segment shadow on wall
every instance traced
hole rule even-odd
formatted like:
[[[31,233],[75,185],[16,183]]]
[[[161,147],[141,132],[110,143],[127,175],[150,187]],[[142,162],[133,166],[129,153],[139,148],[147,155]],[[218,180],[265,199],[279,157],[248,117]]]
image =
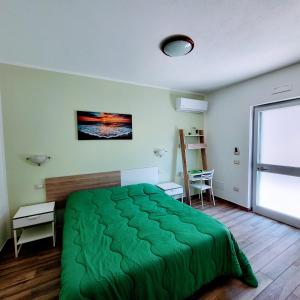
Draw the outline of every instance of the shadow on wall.
[[[182,164],[181,153],[179,145],[179,136],[178,132],[179,128],[175,128],[174,133],[174,140],[173,153],[172,151],[173,156],[173,160],[171,174],[173,175],[174,181],[180,184],[182,180],[180,174],[182,171]]]

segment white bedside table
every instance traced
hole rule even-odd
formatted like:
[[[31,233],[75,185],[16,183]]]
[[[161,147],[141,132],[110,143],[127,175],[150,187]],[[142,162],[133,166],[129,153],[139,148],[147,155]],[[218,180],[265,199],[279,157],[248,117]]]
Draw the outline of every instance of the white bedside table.
[[[53,247],[55,247],[55,202],[49,202],[28,206],[20,207],[14,217],[12,222],[13,224],[14,241],[15,253],[15,257],[17,258],[22,245],[22,244],[41,239],[51,237],[53,238]],[[17,230],[22,230],[18,239]]]
[[[181,202],[183,202],[183,187],[180,185],[173,182],[166,182],[168,183],[163,183],[155,185],[158,187],[162,190],[168,195],[173,197],[173,198],[177,199],[181,198]]]

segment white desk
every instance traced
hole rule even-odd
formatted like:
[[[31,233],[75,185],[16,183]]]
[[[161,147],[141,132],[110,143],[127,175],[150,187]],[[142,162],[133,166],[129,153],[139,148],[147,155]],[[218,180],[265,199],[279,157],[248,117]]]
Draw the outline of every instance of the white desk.
[[[18,257],[19,252],[21,248],[22,244],[41,239],[51,237],[53,238],[53,247],[55,247],[55,202],[49,202],[45,203],[27,206],[21,207],[19,209],[13,218],[13,231],[14,235],[15,257]],[[18,230],[21,230],[21,233],[18,239]]]
[[[168,195],[173,197],[175,199],[181,198],[181,202],[183,202],[183,187],[180,185],[173,182],[166,182],[168,183],[163,183],[155,185],[158,187],[162,190]]]

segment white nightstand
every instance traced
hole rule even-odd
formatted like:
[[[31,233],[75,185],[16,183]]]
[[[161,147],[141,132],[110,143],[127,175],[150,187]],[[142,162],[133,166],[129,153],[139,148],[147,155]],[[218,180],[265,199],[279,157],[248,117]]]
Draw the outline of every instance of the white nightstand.
[[[19,252],[21,248],[22,244],[41,239],[51,237],[53,238],[53,247],[55,247],[55,202],[49,202],[47,203],[37,204],[28,206],[20,207],[17,212],[13,218],[13,231],[14,235],[15,257],[18,257]],[[22,230],[18,239],[17,230]]]
[[[163,190],[167,195],[171,196],[176,199],[177,199],[181,198],[181,202],[183,202],[183,187],[180,185],[173,182],[169,182],[165,183],[157,184],[156,186]]]

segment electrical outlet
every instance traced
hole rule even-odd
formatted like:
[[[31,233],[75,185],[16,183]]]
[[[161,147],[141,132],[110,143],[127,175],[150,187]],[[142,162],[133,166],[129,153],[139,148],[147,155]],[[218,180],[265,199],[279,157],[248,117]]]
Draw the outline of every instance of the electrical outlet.
[[[239,190],[239,187],[234,186],[233,189],[233,191],[238,192],[239,192],[240,188]]]
[[[44,188],[44,184],[35,184],[34,186],[35,190],[39,190]]]

